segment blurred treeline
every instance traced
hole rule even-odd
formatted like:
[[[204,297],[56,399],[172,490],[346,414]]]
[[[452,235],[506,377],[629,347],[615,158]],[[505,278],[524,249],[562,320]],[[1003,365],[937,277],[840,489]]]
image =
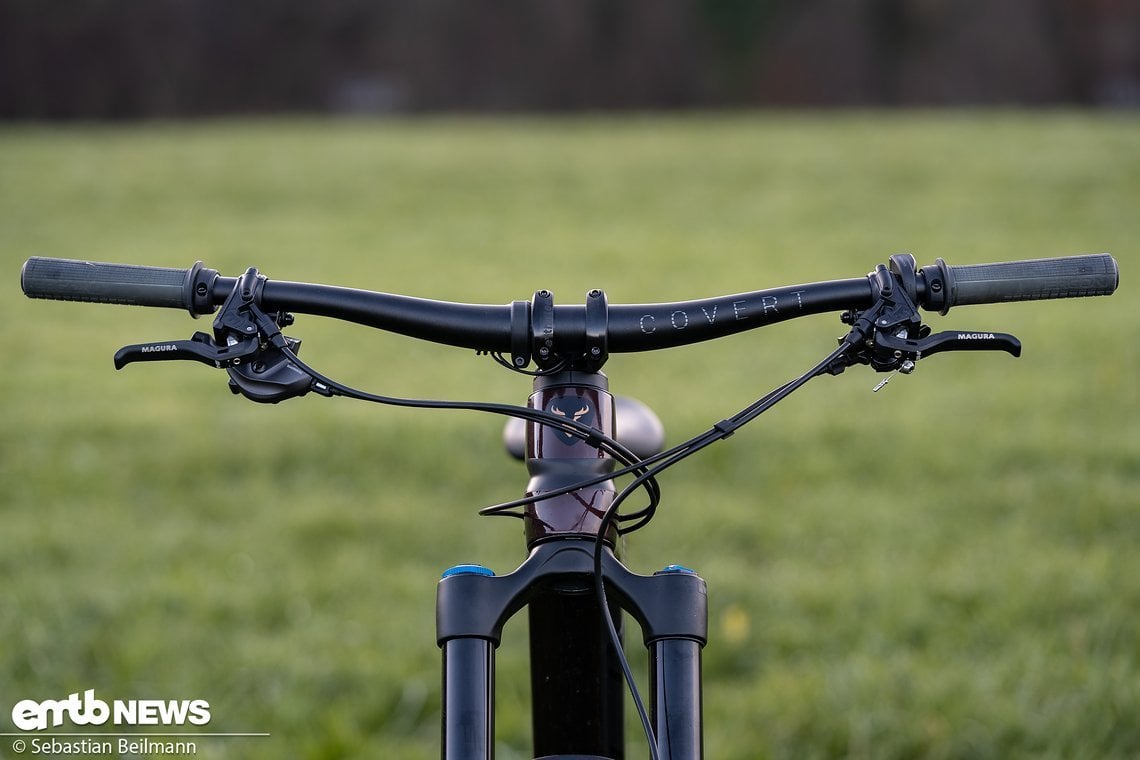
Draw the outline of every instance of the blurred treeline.
[[[0,117],[41,119],[171,117],[205,114],[288,112],[552,111],[586,109],[673,109],[753,106],[1070,104],[1140,105],[1140,2],[1129,0],[322,0],[0,0]]]

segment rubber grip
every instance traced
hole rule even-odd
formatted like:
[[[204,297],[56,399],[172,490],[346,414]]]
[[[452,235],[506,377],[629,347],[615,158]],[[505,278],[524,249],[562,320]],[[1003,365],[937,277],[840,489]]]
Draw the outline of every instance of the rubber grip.
[[[945,306],[996,303],[1002,302],[1112,295],[1118,286],[1119,274],[1117,263],[1109,253],[973,265],[946,266],[948,291]]]
[[[26,260],[21,273],[21,285],[24,293],[31,298],[188,309],[193,309],[193,270],[94,262],[79,260],[34,257]]]

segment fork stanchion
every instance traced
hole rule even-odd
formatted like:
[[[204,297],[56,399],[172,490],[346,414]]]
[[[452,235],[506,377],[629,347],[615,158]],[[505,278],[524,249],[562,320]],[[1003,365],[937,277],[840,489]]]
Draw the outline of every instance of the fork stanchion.
[[[702,717],[703,713],[701,679],[702,672],[700,643],[692,639],[668,638],[655,641],[649,646],[650,660],[650,689],[653,696],[651,716],[661,758],[685,759],[703,757]]]
[[[494,754],[494,651],[498,642],[486,637],[474,635],[462,635],[448,638],[440,642],[442,653],[442,757],[446,760],[491,760]],[[441,581],[441,588],[446,584],[480,583],[494,578],[494,572],[480,565],[457,565],[444,572]]]
[[[443,728],[442,757],[448,760],[489,760],[493,757],[494,739],[494,647],[488,639],[467,637],[448,640],[443,646],[442,724]]]

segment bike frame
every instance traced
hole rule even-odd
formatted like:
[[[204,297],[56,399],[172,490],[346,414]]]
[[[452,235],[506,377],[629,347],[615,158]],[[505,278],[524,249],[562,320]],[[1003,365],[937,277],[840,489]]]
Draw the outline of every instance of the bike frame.
[[[437,587],[437,639],[443,651],[443,758],[492,758],[494,753],[494,656],[505,621],[526,605],[529,609],[534,752],[538,757],[624,758],[623,680],[594,595],[594,544],[615,492],[611,481],[531,504],[525,519],[530,555],[516,571],[499,577],[480,567],[460,566],[447,571]],[[640,624],[649,654],[650,708],[661,757],[696,758],[703,757],[701,650],[707,640],[707,594],[704,581],[692,571],[675,565],[649,576],[634,574],[622,564],[613,551],[615,537],[611,531],[602,560],[604,582],[616,604],[612,614],[625,610]],[[613,460],[583,440],[531,422],[527,430],[526,462],[531,478],[527,494],[537,494],[568,484],[588,481],[613,469]],[[603,374],[568,371],[537,379],[530,406],[545,409],[569,409],[581,419],[592,419],[605,434],[614,435],[614,403]]]

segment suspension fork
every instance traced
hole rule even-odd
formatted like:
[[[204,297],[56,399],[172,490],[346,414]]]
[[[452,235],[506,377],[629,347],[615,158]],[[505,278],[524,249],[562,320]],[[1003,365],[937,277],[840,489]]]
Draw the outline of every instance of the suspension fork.
[[[551,540],[536,546],[519,569],[500,577],[479,566],[459,566],[448,571],[437,587],[437,639],[443,651],[443,757],[447,760],[488,760],[494,756],[494,651],[500,643],[504,624],[516,612],[542,598],[551,584],[589,583],[593,574],[593,541],[570,537]],[[650,656],[651,709],[662,758],[690,760],[702,757],[701,649],[707,639],[707,593],[704,581],[691,570],[672,566],[652,575],[639,575],[625,568],[607,547],[603,555],[603,572],[612,602],[628,612],[640,625]],[[570,644],[560,663],[562,670],[584,675],[581,679],[559,679],[541,684],[542,695],[553,708],[536,715],[535,752],[541,756],[575,755],[602,758],[623,758],[621,726],[607,723],[615,716],[587,699],[605,679],[597,676],[607,661],[596,658],[598,649],[564,637]],[[552,647],[549,641],[538,641],[532,634],[532,646]],[[548,652],[548,663],[555,666],[554,652]]]
[[[494,656],[505,621],[526,605],[529,612],[534,750],[538,757],[568,756],[618,759],[624,757],[623,686],[620,665],[606,634],[593,590],[593,549],[603,516],[614,497],[613,484],[608,482],[535,503],[528,508],[525,527],[531,554],[517,570],[501,577],[475,565],[450,569],[439,583],[437,601],[437,637],[443,652],[443,758],[493,758],[494,736]],[[673,566],[651,576],[638,575],[625,568],[615,555],[616,534],[607,536],[602,568],[615,621],[624,608],[640,623],[650,657],[651,713],[662,757],[691,759],[702,757],[701,649],[707,638],[707,603],[705,582],[690,570]],[[555,429],[531,424],[527,431],[528,494],[537,494],[612,472],[613,461],[597,448]],[[613,402],[603,374],[568,371],[537,379],[530,404],[614,435]]]

